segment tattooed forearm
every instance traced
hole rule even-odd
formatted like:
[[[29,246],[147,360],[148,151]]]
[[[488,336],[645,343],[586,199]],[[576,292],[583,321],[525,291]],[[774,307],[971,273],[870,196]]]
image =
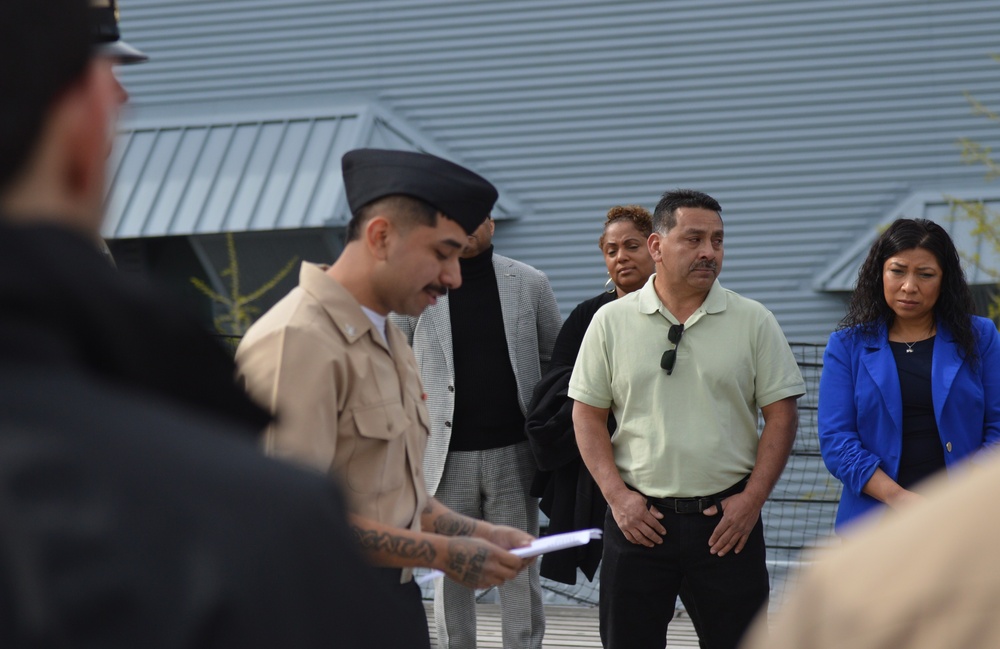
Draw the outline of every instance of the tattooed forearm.
[[[443,514],[434,520],[434,531],[439,534],[450,536],[472,536],[477,526],[477,522],[473,519],[456,514],[448,513],[450,514]]]
[[[470,587],[475,587],[480,584],[484,567],[488,554],[484,547],[472,546],[462,541],[457,540],[449,542],[449,570],[458,575],[461,582]]]
[[[436,557],[436,552],[430,541],[421,541],[394,534],[352,526],[354,534],[360,546],[365,550],[371,552],[386,552],[407,559],[417,559],[424,565],[430,565]]]

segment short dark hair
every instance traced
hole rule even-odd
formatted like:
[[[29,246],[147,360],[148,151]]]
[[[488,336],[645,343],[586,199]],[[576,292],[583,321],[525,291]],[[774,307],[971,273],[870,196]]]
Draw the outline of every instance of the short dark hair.
[[[39,139],[44,122],[55,99],[84,73],[92,54],[89,6],[88,0],[3,0],[0,4],[0,62],[0,117],[0,190],[4,189],[22,169]]]
[[[938,223],[924,219],[897,219],[876,239],[859,271],[856,286],[849,303],[847,313],[839,325],[840,329],[856,327],[857,333],[872,338],[882,327],[890,328],[896,315],[885,299],[883,275],[885,261],[902,251],[918,248],[932,252],[942,270],[942,280],[939,297],[934,307],[934,315],[947,326],[966,359],[974,363],[977,357],[975,336],[970,316],[975,313],[975,304],[962,267],[959,254],[950,236]]]
[[[706,209],[715,212],[721,216],[722,208],[716,200],[707,194],[699,191],[687,189],[676,189],[664,193],[655,208],[652,219],[653,230],[660,232],[666,232],[676,226],[676,210],[683,207]]]
[[[606,220],[599,241],[599,245],[603,250],[603,245],[608,227],[614,223],[623,222],[629,222],[642,234],[647,237],[652,233],[652,221],[650,213],[647,209],[639,205],[620,205],[612,207],[607,213]]]
[[[355,241],[360,238],[362,226],[377,212],[383,212],[390,216],[398,226],[406,230],[418,225],[424,225],[430,227],[436,227],[439,212],[436,208],[420,199],[404,195],[391,195],[376,200],[361,207],[352,217],[347,227],[346,238],[347,242]]]

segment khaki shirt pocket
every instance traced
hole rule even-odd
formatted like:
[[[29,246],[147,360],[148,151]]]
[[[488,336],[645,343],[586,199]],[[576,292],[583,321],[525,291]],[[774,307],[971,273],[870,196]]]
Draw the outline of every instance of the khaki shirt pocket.
[[[415,408],[416,409],[421,431],[425,436],[429,437],[431,432],[431,424],[427,407],[422,401],[418,401]]]
[[[390,403],[353,410],[353,419],[357,435],[347,467],[347,482],[350,488],[358,492],[372,494],[383,493],[401,488],[408,478],[405,430],[412,424],[400,403]]]

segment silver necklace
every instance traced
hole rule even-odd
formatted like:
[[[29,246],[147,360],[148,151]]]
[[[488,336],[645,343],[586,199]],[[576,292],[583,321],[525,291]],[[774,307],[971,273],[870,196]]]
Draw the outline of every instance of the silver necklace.
[[[906,342],[905,340],[899,341],[903,343],[906,347],[905,352],[909,354],[913,352],[913,347],[922,340],[918,338],[912,342]],[[935,327],[931,326],[933,327],[928,331],[927,339],[935,334]]]
[[[911,343],[909,343],[902,341],[906,347],[906,353],[913,353],[913,348],[920,340],[918,339]],[[935,333],[933,329],[929,333],[928,338]]]

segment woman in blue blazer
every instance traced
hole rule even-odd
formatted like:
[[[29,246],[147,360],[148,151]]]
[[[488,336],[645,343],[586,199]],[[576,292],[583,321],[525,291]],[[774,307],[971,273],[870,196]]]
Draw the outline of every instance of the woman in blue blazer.
[[[828,342],[820,384],[818,421],[821,452],[826,466],[844,485],[836,523],[838,531],[860,515],[887,505],[893,509],[919,499],[919,482],[939,470],[954,467],[960,460],[1000,441],[1000,339],[993,321],[973,315],[974,305],[955,246],[943,228],[928,220],[898,219],[874,243],[862,267],[846,315]]]

